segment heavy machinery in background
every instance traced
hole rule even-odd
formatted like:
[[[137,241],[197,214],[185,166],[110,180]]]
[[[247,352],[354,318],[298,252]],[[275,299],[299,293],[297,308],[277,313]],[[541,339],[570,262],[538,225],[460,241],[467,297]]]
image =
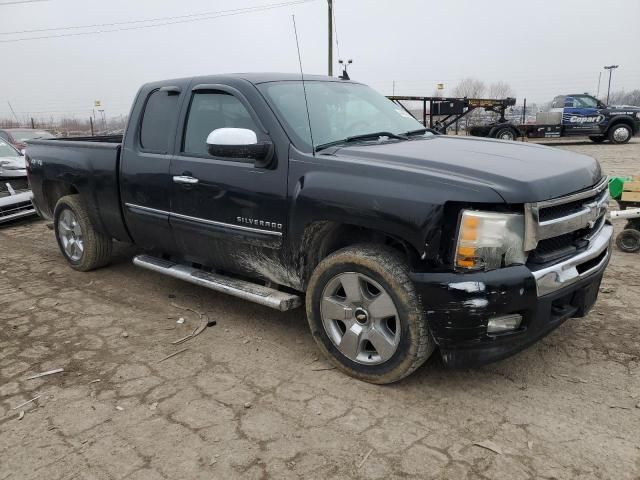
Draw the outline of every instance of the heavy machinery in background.
[[[549,112],[537,112],[535,123],[525,123],[526,99],[524,106],[521,123],[510,122],[505,117],[505,111],[516,104],[515,98],[495,99],[451,98],[404,96],[392,96],[388,97],[407,112],[413,114],[406,106],[406,102],[421,102],[422,108],[421,122],[427,127],[427,116],[430,128],[441,133],[447,133],[447,129],[458,124],[460,120],[477,108],[481,108],[498,114],[497,120],[485,125],[473,126],[466,132],[473,136],[495,138],[505,140],[514,140],[519,137],[534,138],[587,137],[595,143],[609,142],[617,144],[627,143],[640,129],[640,106],[608,106],[589,94],[572,94],[555,96]]]

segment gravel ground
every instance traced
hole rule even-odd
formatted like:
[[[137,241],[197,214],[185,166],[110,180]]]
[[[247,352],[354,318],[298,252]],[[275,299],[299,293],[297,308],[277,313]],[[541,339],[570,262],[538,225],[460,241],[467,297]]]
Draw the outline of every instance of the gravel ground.
[[[302,309],[284,314],[132,267],[132,247],[119,245],[112,266],[92,273],[77,273],[66,266],[44,221],[11,224],[0,231],[0,479],[60,479],[399,478],[487,478],[640,479],[640,341],[638,335],[638,295],[640,291],[640,255],[615,251],[594,310],[584,319],[571,320],[521,354],[486,367],[450,372],[434,359],[400,384],[381,387],[358,382],[335,371],[320,356],[307,330]],[[553,143],[557,146],[597,156],[608,174],[640,174],[640,138],[625,146]],[[199,311],[218,323],[179,347],[170,343],[190,333],[200,322]],[[31,374],[63,367],[65,372],[27,381]],[[162,362],[163,357],[184,348],[188,349]],[[13,409],[38,395],[38,400]]]

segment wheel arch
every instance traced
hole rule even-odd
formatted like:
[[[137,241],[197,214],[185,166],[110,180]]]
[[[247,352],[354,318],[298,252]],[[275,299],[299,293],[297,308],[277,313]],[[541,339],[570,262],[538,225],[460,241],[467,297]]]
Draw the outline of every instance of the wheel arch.
[[[330,221],[316,221],[306,226],[302,236],[302,240],[300,244],[301,260],[301,275],[305,288],[317,265],[326,257],[343,248],[362,243],[376,244],[388,246],[401,253],[409,265],[415,265],[421,261],[419,252],[409,241],[389,232],[352,223],[341,223]]]
[[[611,120],[608,126],[605,134],[608,134],[611,129],[620,124],[624,124],[630,127],[632,132],[632,135],[636,135],[638,132],[638,127],[632,118],[627,116],[620,116]]]
[[[59,180],[50,180],[48,179],[43,181],[43,194],[45,202],[44,208],[47,210],[42,213],[49,217],[53,217],[53,213],[56,205],[60,198],[68,195],[79,194],[80,192],[76,185],[72,183]]]

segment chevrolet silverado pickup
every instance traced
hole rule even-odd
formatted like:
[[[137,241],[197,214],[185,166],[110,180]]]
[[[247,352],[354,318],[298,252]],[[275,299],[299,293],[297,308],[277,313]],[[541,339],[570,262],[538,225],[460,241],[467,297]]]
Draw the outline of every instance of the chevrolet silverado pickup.
[[[113,239],[138,245],[144,253],[133,258],[134,265],[283,311],[305,305],[309,327],[319,349],[343,372],[370,383],[391,383],[411,374],[437,349],[447,367],[469,367],[503,359],[535,342],[569,318],[583,317],[594,304],[610,254],[611,225],[607,221],[608,192],[606,179],[594,158],[557,149],[498,140],[435,135],[399,107],[364,84],[329,77],[282,74],[233,74],[169,80],[146,84],[137,93],[124,136],[29,141],[25,154],[35,203],[42,216],[53,219],[55,236],[63,256],[74,270],[86,271],[108,264]]]

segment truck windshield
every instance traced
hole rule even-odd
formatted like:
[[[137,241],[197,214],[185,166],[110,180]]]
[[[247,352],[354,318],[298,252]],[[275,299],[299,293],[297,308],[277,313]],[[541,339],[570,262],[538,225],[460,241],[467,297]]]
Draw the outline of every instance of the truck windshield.
[[[18,142],[23,143],[26,141],[37,139],[48,139],[55,138],[52,134],[46,131],[36,130],[12,130],[11,133],[12,137]]]
[[[412,131],[423,129],[423,125],[401,108],[366,85],[336,81],[305,81],[314,146],[337,142],[343,139],[379,132],[386,132],[397,135]],[[311,141],[302,81],[282,81],[259,84],[258,87],[276,112],[296,145],[311,149]]]

